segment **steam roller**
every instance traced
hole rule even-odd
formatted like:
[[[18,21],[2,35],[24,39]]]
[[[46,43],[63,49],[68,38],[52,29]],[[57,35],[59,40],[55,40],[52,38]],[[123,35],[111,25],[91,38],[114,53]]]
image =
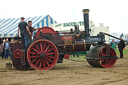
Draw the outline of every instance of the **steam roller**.
[[[29,46],[27,51],[25,51],[24,44],[21,42],[15,43],[11,43],[12,45],[12,51],[13,55],[12,60],[13,66],[18,69],[27,69],[31,67],[32,68],[38,70],[48,70],[53,68],[56,64],[57,63],[63,63],[63,59],[69,59],[69,58],[73,51],[74,52],[87,52],[86,57],[87,61],[91,66],[98,67],[108,68],[113,66],[118,58],[117,59],[116,53],[114,49],[110,47],[110,45],[105,43],[105,37],[106,33],[101,32],[95,36],[90,36],[89,31],[89,9],[84,9],[83,11],[84,25],[85,31],[82,31],[82,33],[79,29],[79,26],[75,26],[75,31],[71,34],[72,33],[68,33],[60,35],[50,27],[43,27],[38,30],[35,35],[34,38]],[[108,36],[110,36],[109,34]]]

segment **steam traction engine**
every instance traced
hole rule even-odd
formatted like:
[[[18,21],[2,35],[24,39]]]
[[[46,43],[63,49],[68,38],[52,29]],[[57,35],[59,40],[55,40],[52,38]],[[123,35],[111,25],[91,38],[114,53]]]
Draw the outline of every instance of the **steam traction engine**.
[[[22,69],[31,67],[38,70],[47,70],[53,68],[53,66],[57,63],[61,63],[63,62],[63,58],[68,59],[69,59],[69,57],[70,53],[75,52],[83,52],[87,51],[87,53],[86,58],[89,64],[95,67],[106,67],[104,68],[112,67],[115,63],[117,59],[116,53],[113,48],[109,47],[111,46],[104,43],[105,41],[105,37],[104,33],[100,33],[96,36],[90,36],[89,31],[89,9],[85,9],[83,10],[84,20],[85,31],[80,33],[78,26],[75,26],[75,30],[73,34],[58,35],[52,28],[48,27],[43,27],[37,31],[34,37],[34,39],[33,41],[28,48],[27,52],[25,52],[24,47],[25,46],[21,43],[12,43],[13,60],[12,60],[14,68]]]

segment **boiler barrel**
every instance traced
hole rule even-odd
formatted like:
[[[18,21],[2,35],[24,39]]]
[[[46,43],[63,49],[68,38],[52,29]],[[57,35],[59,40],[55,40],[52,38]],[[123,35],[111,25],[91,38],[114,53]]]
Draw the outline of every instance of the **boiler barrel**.
[[[69,52],[81,52],[86,51],[87,47],[86,48],[86,44],[83,44],[79,45],[73,45],[63,46],[63,49]]]

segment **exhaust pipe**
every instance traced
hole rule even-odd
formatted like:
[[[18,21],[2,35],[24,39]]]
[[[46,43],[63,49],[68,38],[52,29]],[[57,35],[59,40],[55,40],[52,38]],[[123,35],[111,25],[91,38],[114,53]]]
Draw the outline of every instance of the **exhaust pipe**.
[[[105,35],[102,33],[97,34],[97,36],[90,36],[89,31],[89,11],[91,10],[87,9],[83,9],[82,13],[83,12],[84,21],[85,35],[85,41],[86,43],[90,43],[93,44],[99,42],[97,43],[101,43],[105,42]]]
[[[85,39],[90,36],[89,31],[89,11],[91,10],[87,9],[83,9],[84,22],[85,34]]]

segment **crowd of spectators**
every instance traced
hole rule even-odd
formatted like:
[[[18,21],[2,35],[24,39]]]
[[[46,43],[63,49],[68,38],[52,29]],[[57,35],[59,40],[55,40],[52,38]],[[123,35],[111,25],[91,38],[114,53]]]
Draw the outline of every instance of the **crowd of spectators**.
[[[2,58],[3,59],[8,59],[9,55],[12,60],[12,56],[11,47],[10,43],[13,42],[14,39],[11,39],[9,43],[9,39],[7,38],[0,41],[0,55]]]

